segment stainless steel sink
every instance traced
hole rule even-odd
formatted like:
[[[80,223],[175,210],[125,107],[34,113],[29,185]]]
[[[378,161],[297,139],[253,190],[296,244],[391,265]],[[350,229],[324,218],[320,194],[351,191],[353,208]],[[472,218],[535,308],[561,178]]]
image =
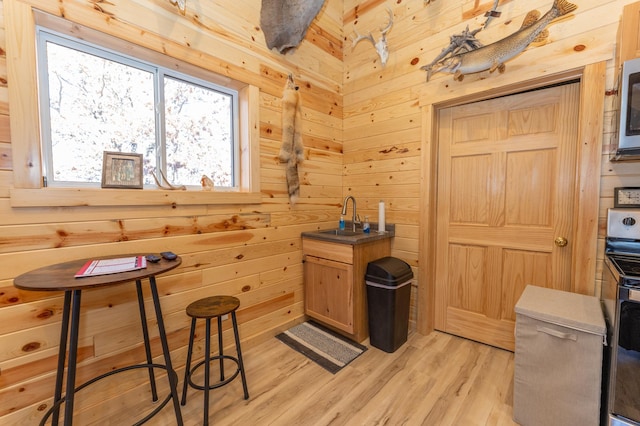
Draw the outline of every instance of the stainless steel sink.
[[[360,232],[356,231],[333,229],[328,229],[330,230],[317,231],[321,234],[331,235],[342,236],[356,236],[360,235],[365,236],[365,235],[361,230]]]
[[[369,234],[364,233],[360,227],[354,231],[351,229],[340,230],[339,228],[333,228],[331,229],[319,230],[315,231],[303,232],[302,236],[307,238],[343,244],[355,245],[373,241],[380,239],[393,238],[394,234],[394,228],[382,234],[376,232],[372,232]],[[348,225],[347,228],[351,228]]]

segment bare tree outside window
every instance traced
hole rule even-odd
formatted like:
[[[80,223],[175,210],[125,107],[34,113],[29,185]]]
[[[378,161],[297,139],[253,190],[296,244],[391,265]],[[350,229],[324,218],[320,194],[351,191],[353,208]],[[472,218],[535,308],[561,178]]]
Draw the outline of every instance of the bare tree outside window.
[[[228,113],[232,105],[232,96],[170,78],[165,78],[165,85],[166,149],[168,179],[186,185],[198,185],[203,174],[212,178],[216,186],[232,186],[233,179],[231,166],[233,161],[233,124]],[[212,145],[210,141],[217,141]]]
[[[237,92],[154,65],[42,31],[38,35],[44,38],[40,54],[46,64],[46,72],[41,73],[41,86],[44,90],[43,107],[43,151],[45,158],[45,174],[49,183],[69,186],[101,183],[103,151],[143,154],[144,185],[151,185],[155,182],[152,173],[159,177],[160,169],[171,183],[176,185],[199,186],[203,174],[212,178],[217,188],[226,187],[231,188],[236,185],[234,162],[237,148],[234,120],[236,111]]]
[[[153,76],[150,72],[143,71],[89,54],[52,43],[47,43],[47,50],[51,152],[51,173],[55,181],[100,183],[104,151],[129,152],[144,154],[144,174],[156,167],[155,150],[155,126]],[[151,183],[150,178],[145,178],[145,183]]]

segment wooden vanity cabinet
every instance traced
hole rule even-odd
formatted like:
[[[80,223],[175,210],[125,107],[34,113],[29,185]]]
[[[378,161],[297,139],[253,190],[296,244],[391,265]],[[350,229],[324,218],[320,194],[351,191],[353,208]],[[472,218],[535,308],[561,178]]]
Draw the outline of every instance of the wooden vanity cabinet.
[[[357,342],[361,342],[368,337],[368,324],[365,276],[368,262],[390,255],[390,238],[358,244],[348,244],[329,242],[303,237],[305,309],[306,315]]]

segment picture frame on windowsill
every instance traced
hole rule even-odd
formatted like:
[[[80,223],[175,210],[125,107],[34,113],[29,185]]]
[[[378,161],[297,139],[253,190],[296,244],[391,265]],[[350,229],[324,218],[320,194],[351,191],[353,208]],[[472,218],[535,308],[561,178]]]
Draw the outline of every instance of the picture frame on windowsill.
[[[101,188],[143,189],[143,176],[142,172],[143,154],[104,151],[103,156],[103,164]]]

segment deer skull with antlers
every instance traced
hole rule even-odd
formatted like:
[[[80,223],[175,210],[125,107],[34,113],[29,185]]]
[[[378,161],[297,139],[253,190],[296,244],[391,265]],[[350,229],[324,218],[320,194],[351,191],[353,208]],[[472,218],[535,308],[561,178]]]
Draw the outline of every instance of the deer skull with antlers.
[[[391,9],[387,9],[389,16],[389,21],[386,27],[380,29],[381,34],[380,39],[376,42],[370,31],[367,36],[359,34],[356,29],[355,32],[356,37],[352,39],[352,50],[361,40],[367,40],[371,42],[375,48],[380,58],[382,67],[385,66],[388,59],[389,54],[386,36],[390,30],[393,24],[393,14]]]

